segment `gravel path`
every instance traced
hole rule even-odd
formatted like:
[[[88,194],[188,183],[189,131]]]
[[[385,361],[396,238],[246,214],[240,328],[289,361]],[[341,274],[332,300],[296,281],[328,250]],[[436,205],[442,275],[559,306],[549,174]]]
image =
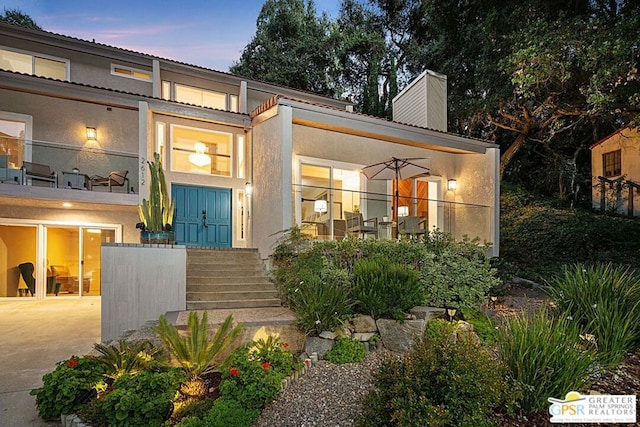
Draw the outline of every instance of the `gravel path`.
[[[277,399],[270,404],[263,410],[259,419],[254,423],[254,427],[305,427],[316,426],[339,427],[352,426],[361,411],[362,400],[373,386],[372,370],[377,368],[388,352],[379,350],[368,354],[362,362],[338,365],[322,360],[317,363],[305,376],[299,379],[281,393]]]

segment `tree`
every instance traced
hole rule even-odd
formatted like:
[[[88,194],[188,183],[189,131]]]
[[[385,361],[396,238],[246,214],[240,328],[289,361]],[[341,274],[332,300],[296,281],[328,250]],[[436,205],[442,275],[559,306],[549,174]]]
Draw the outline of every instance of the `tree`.
[[[266,0],[258,17],[256,33],[250,42],[244,49],[240,59],[230,69],[231,73],[255,79],[330,96],[336,93],[336,85],[332,78],[335,74],[332,69],[335,65],[335,49],[334,34],[331,30],[331,23],[326,13],[318,17],[312,0]]]
[[[7,10],[5,7],[3,14],[0,14],[0,21],[11,24],[18,25],[24,27],[39,30],[43,29],[28,15],[24,13],[18,9],[11,9]]]

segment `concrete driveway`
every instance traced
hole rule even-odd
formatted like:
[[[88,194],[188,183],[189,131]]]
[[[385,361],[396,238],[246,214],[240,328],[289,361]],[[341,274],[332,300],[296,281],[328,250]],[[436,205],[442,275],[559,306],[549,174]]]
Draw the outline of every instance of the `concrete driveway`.
[[[100,300],[97,296],[83,298],[58,298],[41,301],[0,301],[0,426],[14,427],[29,426],[56,426],[60,423],[46,423],[38,417],[35,405],[35,396],[29,396],[30,389],[42,386],[42,376],[55,368],[56,362],[66,359],[73,355],[83,355],[92,350],[94,342],[100,342]]]

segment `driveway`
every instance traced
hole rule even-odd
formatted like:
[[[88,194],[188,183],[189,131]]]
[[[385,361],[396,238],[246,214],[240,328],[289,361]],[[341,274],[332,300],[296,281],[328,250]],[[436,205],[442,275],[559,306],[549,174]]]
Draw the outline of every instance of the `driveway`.
[[[94,343],[100,341],[100,299],[96,297],[83,298],[58,298],[42,301],[0,301],[0,426],[16,427],[21,426],[56,426],[60,423],[46,423],[38,417],[35,405],[35,396],[29,396],[30,389],[42,386],[42,376],[55,368],[56,362],[66,359],[73,355],[84,355],[92,349]]]

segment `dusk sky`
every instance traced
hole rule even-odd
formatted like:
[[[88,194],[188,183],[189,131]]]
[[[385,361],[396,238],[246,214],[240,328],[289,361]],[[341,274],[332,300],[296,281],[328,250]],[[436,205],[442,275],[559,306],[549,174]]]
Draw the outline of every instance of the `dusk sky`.
[[[78,0],[0,0],[0,9],[18,9],[33,18],[44,30],[65,35],[106,44],[218,70],[227,71],[234,61],[239,59],[242,50],[255,34],[256,19],[265,0],[179,0],[175,1],[161,0],[108,1]],[[340,0],[315,0],[317,12],[327,11],[334,19],[338,15]]]

